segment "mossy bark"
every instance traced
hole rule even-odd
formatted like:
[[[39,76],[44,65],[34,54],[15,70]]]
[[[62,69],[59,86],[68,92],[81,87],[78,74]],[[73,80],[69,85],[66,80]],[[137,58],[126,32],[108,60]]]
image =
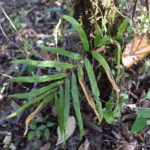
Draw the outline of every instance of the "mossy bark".
[[[81,25],[82,24],[84,29],[89,37],[90,37],[91,33],[93,35],[95,31],[96,25],[98,25],[103,29],[101,30],[107,30],[107,33],[109,35],[114,35],[116,31],[117,28],[116,27],[118,24],[118,20],[120,23],[120,18],[116,10],[117,10],[118,6],[118,0],[114,0],[112,3],[112,0],[76,0],[75,9],[75,18],[80,21]]]
[[[103,35],[107,35],[112,37],[112,36],[116,35],[117,29],[121,21],[120,17],[117,12],[116,10],[118,6],[118,0],[114,0],[115,1],[111,2],[112,0],[76,0],[75,9],[74,15],[77,20],[81,23],[88,37],[89,41],[93,41],[94,40],[92,40],[95,35],[96,28],[98,25],[101,29],[103,33]],[[112,91],[112,87],[109,81],[106,77],[106,75],[104,71],[100,66],[99,68],[95,70],[95,73],[96,77],[101,76],[101,78],[97,80],[101,94],[101,99],[108,101],[106,100],[108,100],[110,96]],[[94,47],[92,43],[93,42],[90,42],[91,49],[95,48]],[[91,58],[90,53],[88,57],[90,60]],[[94,64],[96,66],[98,65],[96,61]],[[108,54],[107,56],[109,57],[110,55]],[[96,68],[95,66],[94,70]]]

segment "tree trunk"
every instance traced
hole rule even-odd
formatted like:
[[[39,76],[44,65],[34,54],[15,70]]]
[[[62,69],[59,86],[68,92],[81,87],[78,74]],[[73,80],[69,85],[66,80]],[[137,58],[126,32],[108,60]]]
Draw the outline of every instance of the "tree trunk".
[[[117,29],[120,21],[118,21],[119,15],[118,17],[118,13],[116,13],[116,10],[118,5],[118,1],[116,0],[113,1],[115,2],[110,2],[113,0],[76,0],[75,9],[75,17],[82,25],[87,35],[90,42],[91,49],[95,48],[94,47],[92,43],[93,41],[92,39],[95,35],[96,28],[99,26],[101,29],[103,33],[103,35],[113,36],[116,35]],[[96,70],[95,71],[95,75],[98,77],[101,73],[101,78],[97,81],[99,86],[100,91],[104,91],[101,94],[101,99],[105,100],[107,101],[112,92],[112,88],[109,81],[106,77],[106,75],[102,68],[100,67]],[[90,59],[91,58],[90,53],[89,54],[88,58]],[[95,67],[97,65],[96,62],[94,63]],[[111,51],[110,51],[111,53],[113,52]]]
[[[119,17],[117,11],[116,12],[118,5],[118,0],[113,0],[113,3],[112,0],[76,0],[75,9],[75,18],[80,21],[89,38],[90,38],[90,35],[94,35],[94,31],[95,31],[97,25],[99,25],[104,32],[107,32],[108,35],[114,35],[117,28],[116,29],[116,25],[118,25]],[[106,30],[108,31],[105,31]]]

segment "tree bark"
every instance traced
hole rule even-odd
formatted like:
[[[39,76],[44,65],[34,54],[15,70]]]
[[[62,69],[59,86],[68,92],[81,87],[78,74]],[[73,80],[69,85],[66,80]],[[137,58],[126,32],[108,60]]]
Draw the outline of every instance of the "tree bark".
[[[112,0],[76,0],[75,9],[75,17],[82,25],[87,35],[90,42],[91,49],[95,48],[94,47],[92,43],[94,41],[92,40],[95,35],[95,33],[97,25],[101,28],[101,30],[107,34],[108,36],[112,36],[116,35],[117,29],[121,21],[121,19],[118,20],[118,13],[116,13],[116,9],[118,5],[118,0],[114,0],[115,1],[111,2]],[[99,86],[100,91],[102,91],[101,95],[101,99],[105,100],[107,101],[112,91],[112,88],[110,83],[106,77],[106,75],[102,68],[100,67],[95,71],[95,74],[98,78],[99,74],[101,74],[101,78],[97,81]],[[89,60],[91,58],[90,53],[88,56]],[[95,67],[97,65],[95,61],[94,63]],[[113,17],[115,18],[111,18],[111,14]],[[113,13],[115,14],[112,15],[112,12]],[[112,25],[111,23],[112,21]]]
[[[117,12],[116,13],[116,9],[118,6],[118,0],[113,0],[113,3],[112,0],[76,0],[75,9],[75,18],[80,21],[80,22],[83,26],[83,27],[86,32],[89,38],[90,36],[91,32],[93,36],[95,29],[97,23],[101,28],[103,28],[102,23],[103,25],[105,20],[106,21],[106,25],[108,32],[108,34],[113,35],[116,29],[116,25],[118,25],[118,20],[120,20],[120,19]]]

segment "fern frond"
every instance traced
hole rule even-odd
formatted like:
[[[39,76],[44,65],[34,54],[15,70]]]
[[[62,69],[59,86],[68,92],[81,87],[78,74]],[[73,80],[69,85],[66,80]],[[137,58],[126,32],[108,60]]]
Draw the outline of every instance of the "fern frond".
[[[90,62],[86,57],[84,63],[85,61],[85,67],[89,78],[92,91],[94,99],[96,102],[96,106],[99,113],[99,115],[102,121],[103,117],[103,113],[102,104],[99,97],[100,97],[100,92],[98,88],[97,82],[95,76],[92,66]]]
[[[89,51],[89,43],[85,32],[79,23],[72,17],[65,15],[62,17],[69,22],[76,30],[78,33],[83,45],[83,47],[85,51]]]
[[[10,79],[9,80],[9,81],[14,82],[20,82],[35,83],[44,82],[56,80],[61,79],[65,77],[67,77],[68,74],[66,73],[60,73],[58,74],[51,75],[37,76],[30,76],[18,77],[14,77]]]
[[[64,125],[66,131],[68,123],[68,122],[70,110],[70,80],[67,78],[65,82],[65,92],[64,107]]]
[[[79,82],[84,93],[87,101],[90,106],[97,117],[99,122],[100,124],[101,122],[102,121],[96,108],[96,106],[93,99],[87,86],[84,80],[83,75],[84,77],[83,71],[80,65],[79,65],[77,69],[78,73],[78,76]]]
[[[14,112],[7,116],[7,120],[8,119],[12,118],[16,116],[22,112],[26,109],[33,104],[34,104],[42,99],[52,93],[56,91],[57,90],[59,89],[57,88],[55,88],[50,91],[48,91],[38,97],[35,98],[31,100],[26,103],[15,112]]]
[[[100,62],[100,63],[104,69],[110,82],[112,85],[116,93],[117,96],[116,105],[119,101],[119,92],[120,90],[115,81],[109,66],[107,62],[103,56],[97,52],[92,52],[93,57],[99,62]]]
[[[33,66],[38,67],[56,67],[54,68],[58,67],[56,68],[66,69],[70,69],[74,67],[74,65],[72,64],[62,62],[52,61],[39,61],[27,59],[23,60],[15,60],[11,62],[14,64],[24,64]]]
[[[31,98],[42,94],[43,93],[44,93],[49,90],[53,88],[58,86],[64,82],[62,81],[58,81],[56,82],[55,82],[51,84],[41,88],[34,90],[30,92],[18,94],[14,94],[9,96],[11,98],[23,99],[27,98]]]
[[[59,54],[70,58],[75,60],[79,60],[83,58],[78,54],[68,51],[66,51],[66,50],[54,47],[52,47],[44,46],[43,44],[39,44],[39,46],[42,50],[49,51],[50,52]]]
[[[80,106],[79,99],[78,89],[77,85],[77,81],[76,77],[74,73],[72,73],[72,79],[71,86],[72,84],[71,89],[71,91],[73,100],[73,104],[75,112],[76,117],[77,119],[80,132],[80,138],[84,137],[83,136],[83,122],[81,114]]]

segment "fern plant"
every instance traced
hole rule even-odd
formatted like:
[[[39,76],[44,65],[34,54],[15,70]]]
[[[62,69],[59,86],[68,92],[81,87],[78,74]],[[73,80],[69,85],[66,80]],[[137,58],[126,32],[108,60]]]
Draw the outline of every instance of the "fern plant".
[[[104,117],[108,123],[112,123],[115,117],[118,117],[118,112],[120,107],[119,96],[119,89],[113,76],[110,68],[105,58],[99,53],[95,51],[91,51],[88,39],[83,29],[79,23],[73,18],[64,14],[63,18],[69,22],[75,29],[79,35],[82,42],[83,48],[85,52],[84,56],[79,55],[79,54],[62,49],[53,47],[49,47],[42,44],[38,46],[43,50],[65,56],[74,61],[73,64],[65,62],[53,61],[44,61],[28,59],[22,60],[15,60],[11,62],[14,64],[23,64],[38,67],[61,68],[63,72],[58,72],[51,75],[35,76],[28,76],[14,77],[9,80],[12,82],[41,83],[42,82],[50,82],[50,84],[41,88],[39,88],[30,92],[18,94],[10,95],[11,98],[23,99],[30,98],[31,100],[27,101],[24,105],[15,112],[6,117],[8,119],[14,117],[25,110],[33,104],[38,103],[38,107],[27,117],[26,122],[26,129],[24,135],[26,135],[28,128],[28,124],[45,105],[53,100],[55,101],[55,105],[57,113],[58,123],[61,134],[66,135],[68,127],[68,121],[70,113],[70,105],[72,102],[78,124],[81,139],[84,133],[83,130],[83,124],[81,112],[80,108],[79,93],[79,86],[81,87],[88,103],[91,108],[98,119],[98,123],[102,123]],[[109,80],[112,86],[116,93],[115,101],[111,101],[107,103],[106,108],[102,108],[102,103],[100,99],[100,92],[98,87],[97,82],[91,61],[86,57],[86,53],[91,55],[95,61],[99,62],[104,69]],[[118,70],[117,75],[118,82],[120,77],[120,65],[121,45],[115,40],[119,40],[123,36],[123,32],[127,26],[128,19],[125,19],[119,28],[116,37],[102,36],[98,29],[96,32],[96,36],[94,42],[95,47],[96,47],[108,44],[113,44],[117,45],[118,50],[117,55],[117,66]],[[89,79],[89,83],[90,87],[86,83],[84,78],[85,76],[86,73]],[[86,72],[82,71],[85,67]]]

